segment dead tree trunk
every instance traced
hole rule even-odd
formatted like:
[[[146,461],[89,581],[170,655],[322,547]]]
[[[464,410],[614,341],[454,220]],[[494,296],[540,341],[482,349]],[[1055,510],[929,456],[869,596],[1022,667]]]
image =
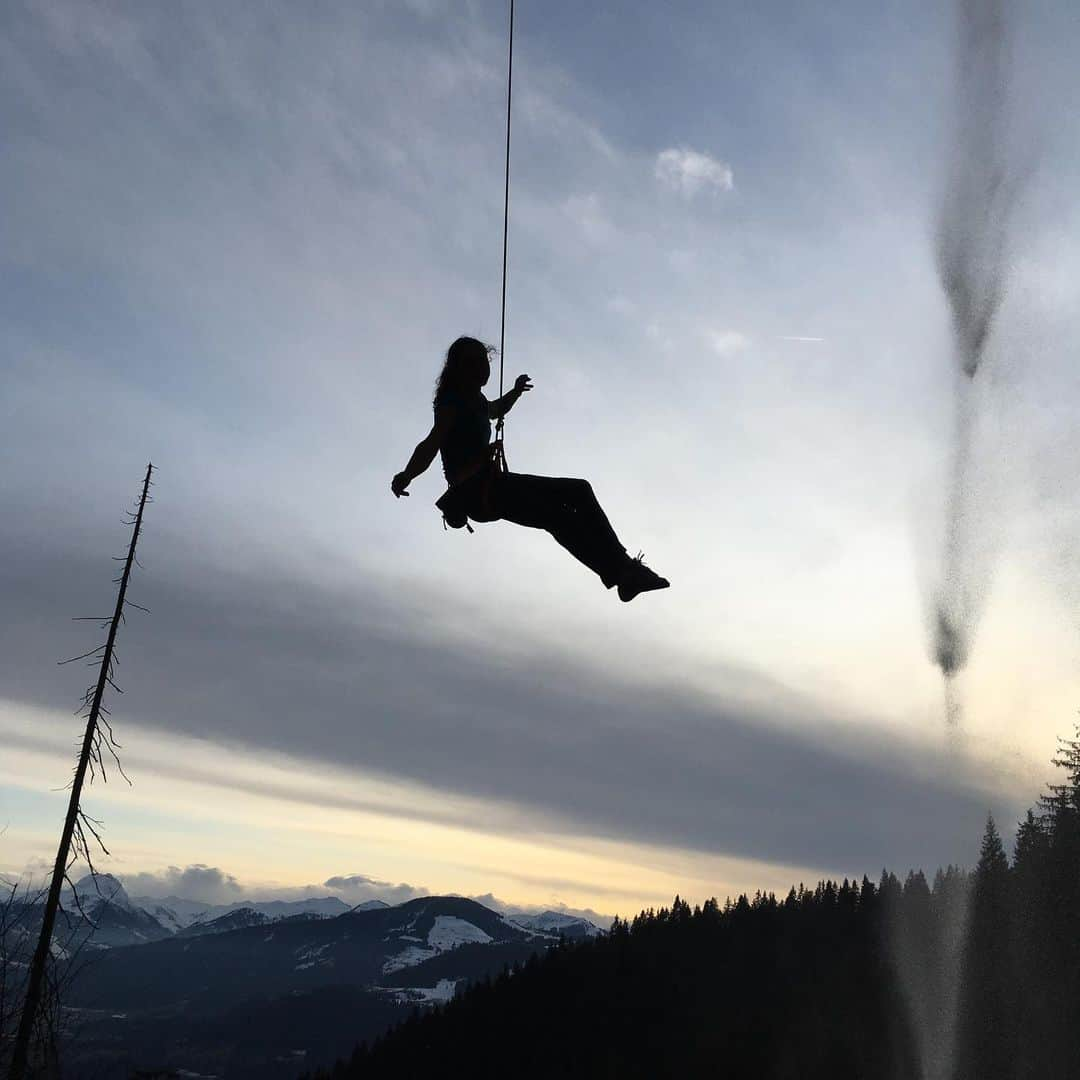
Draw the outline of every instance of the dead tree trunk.
[[[107,685],[116,688],[113,680],[115,640],[124,615],[125,598],[148,497],[153,466],[148,464],[136,513],[132,522],[133,530],[119,585],[114,613],[108,623],[108,635],[104,644],[86,656],[101,652],[100,672],[92,693],[87,696],[87,724],[80,755],[74,774],[68,808],[48,893],[40,935],[30,968],[24,1002],[13,1053],[10,1080],[25,1080],[31,1041],[41,1002],[46,970],[62,886],[68,872],[74,836],[76,848],[86,853],[85,827],[97,838],[95,827],[80,808],[81,793],[88,770],[93,771],[95,761],[101,766],[102,745],[99,724],[104,707],[102,703]],[[111,750],[112,743],[110,731],[107,744]]]

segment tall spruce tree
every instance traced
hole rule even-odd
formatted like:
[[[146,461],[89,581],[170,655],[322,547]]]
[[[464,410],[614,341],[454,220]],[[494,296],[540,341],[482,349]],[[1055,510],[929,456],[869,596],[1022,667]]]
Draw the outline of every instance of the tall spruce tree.
[[[1015,975],[1012,962],[1011,891],[1010,869],[1005,849],[992,816],[988,816],[978,864],[974,876],[968,931],[963,954],[956,1068],[956,1080],[1014,1080],[1016,1073],[1017,1018],[1015,1004]]]
[[[1044,976],[1048,986],[1049,1034],[1055,1057],[1052,1065],[1059,1075],[1080,1076],[1080,728],[1078,724],[1072,739],[1060,739],[1058,751],[1052,762],[1066,774],[1060,783],[1048,786],[1049,794],[1041,801],[1049,842],[1049,851],[1043,879],[1048,965]]]
[[[1052,1063],[1060,1057],[1056,1017],[1058,1009],[1051,973],[1059,962],[1055,946],[1054,918],[1056,907],[1050,900],[1048,888],[1051,859],[1051,836],[1047,820],[1030,810],[1018,827],[1013,860],[1013,927],[1015,951],[1019,1040],[1017,1048],[1018,1080],[1033,1080],[1053,1074]]]

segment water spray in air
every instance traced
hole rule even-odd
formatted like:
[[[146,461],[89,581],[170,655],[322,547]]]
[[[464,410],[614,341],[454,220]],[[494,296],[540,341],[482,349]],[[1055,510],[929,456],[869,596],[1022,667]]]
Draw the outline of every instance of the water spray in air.
[[[967,663],[990,577],[982,532],[990,519],[979,511],[976,483],[979,466],[975,439],[978,406],[976,383],[1007,283],[1010,224],[1019,175],[1010,159],[1006,127],[1008,27],[1003,0],[957,0],[958,17],[952,132],[945,194],[938,223],[936,249],[939,280],[950,307],[955,378],[955,411],[940,582],[933,600],[933,656],[945,679],[947,719],[958,722],[962,706],[955,678]]]

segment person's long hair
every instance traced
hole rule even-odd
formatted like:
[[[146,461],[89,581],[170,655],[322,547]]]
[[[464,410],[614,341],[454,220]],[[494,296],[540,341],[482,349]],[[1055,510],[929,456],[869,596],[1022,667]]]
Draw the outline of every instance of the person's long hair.
[[[481,361],[490,363],[490,355],[496,351],[494,346],[488,345],[473,337],[463,336],[455,340],[449,347],[444,364],[436,382],[434,397],[434,402],[439,402],[448,391],[461,390],[465,389],[470,376]]]

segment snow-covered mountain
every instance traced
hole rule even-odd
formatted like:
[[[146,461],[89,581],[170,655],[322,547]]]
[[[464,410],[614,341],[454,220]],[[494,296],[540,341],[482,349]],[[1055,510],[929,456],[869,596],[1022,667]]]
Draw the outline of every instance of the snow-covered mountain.
[[[60,896],[72,903],[76,897],[84,909],[91,905],[103,903],[110,903],[125,910],[132,911],[134,907],[121,882],[111,874],[101,873],[97,874],[86,874],[71,886],[65,886]]]
[[[163,898],[157,898],[138,896],[131,898],[131,902],[155,917],[161,923],[174,931],[182,929],[194,922],[205,917],[213,918],[225,913],[225,910],[215,912],[214,905],[170,895]],[[236,908],[244,905],[237,903]]]
[[[58,937],[69,951],[84,938],[91,947],[102,948],[154,942],[171,936],[171,929],[131,901],[119,880],[108,874],[87,874],[61,893],[63,914],[59,920]]]
[[[177,931],[175,937],[192,937],[208,934],[219,934],[246,927],[264,925],[271,921],[267,916],[249,907],[240,907],[215,918],[198,920]]]
[[[560,937],[573,938],[596,937],[604,932],[600,928],[587,919],[551,910],[535,914],[516,911],[507,912],[507,918],[517,925],[536,932]]]
[[[261,901],[239,900],[233,903],[213,905],[174,896],[159,898],[140,896],[131,898],[130,903],[152,915],[160,923],[175,932],[180,931],[199,923],[210,923],[240,909],[248,909],[266,917],[268,922],[300,915],[323,918],[332,918],[354,909],[335,896],[307,898],[295,901]],[[360,906],[359,910],[387,905],[378,900]]]

